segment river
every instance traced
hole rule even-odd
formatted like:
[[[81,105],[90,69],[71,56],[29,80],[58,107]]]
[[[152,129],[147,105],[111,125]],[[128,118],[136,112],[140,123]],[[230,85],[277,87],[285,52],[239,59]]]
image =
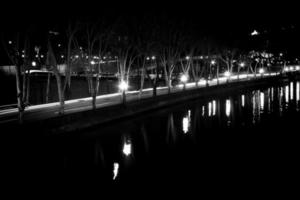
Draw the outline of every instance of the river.
[[[297,161],[299,157],[299,133],[298,128],[300,120],[300,81],[289,81],[263,87],[246,89],[242,92],[237,92],[184,103],[171,107],[132,118],[107,124],[92,128],[83,132],[67,134],[62,136],[48,136],[32,140],[28,139],[20,145],[13,147],[15,152],[18,156],[12,157],[15,171],[31,172],[29,177],[42,177],[43,181],[51,180],[59,184],[87,184],[92,180],[97,183],[104,183],[113,187],[122,185],[155,183],[152,187],[167,185],[201,185],[202,189],[219,186],[231,188],[263,188],[267,185],[274,185],[286,183],[287,178],[293,177],[296,170],[299,166]]]

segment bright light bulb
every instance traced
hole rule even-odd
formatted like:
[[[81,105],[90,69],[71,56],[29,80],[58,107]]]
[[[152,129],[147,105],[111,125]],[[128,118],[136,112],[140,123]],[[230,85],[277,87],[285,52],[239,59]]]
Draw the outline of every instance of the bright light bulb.
[[[184,83],[187,82],[188,78],[187,75],[182,75],[180,80],[182,80],[180,81]]]
[[[227,77],[231,76],[231,73],[228,71],[227,71],[223,74]]]
[[[260,74],[263,74],[264,73],[264,69],[262,68],[260,68],[259,71]]]
[[[122,81],[119,85],[120,90],[122,90],[123,91],[128,89],[128,84],[124,81]]]

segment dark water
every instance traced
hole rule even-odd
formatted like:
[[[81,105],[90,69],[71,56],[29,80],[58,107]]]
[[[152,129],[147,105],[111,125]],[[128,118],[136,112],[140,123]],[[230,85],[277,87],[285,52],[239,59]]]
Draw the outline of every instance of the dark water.
[[[248,192],[259,191],[265,191],[269,188],[279,188],[286,186],[293,188],[299,168],[298,162],[299,158],[300,92],[300,81],[293,81],[265,87],[250,89],[240,92],[184,103],[180,105],[130,119],[101,126],[84,132],[61,136],[44,137],[39,140],[26,139],[26,145],[21,145],[22,149],[14,147],[18,155],[11,159],[18,163],[13,168],[31,178],[38,177],[39,183],[44,184],[51,180],[56,184],[67,185],[105,184],[114,187],[120,186],[133,187],[139,184],[153,192],[158,188],[170,186],[179,187],[193,186],[202,190],[211,189],[215,191],[222,189],[229,191],[247,190]]]

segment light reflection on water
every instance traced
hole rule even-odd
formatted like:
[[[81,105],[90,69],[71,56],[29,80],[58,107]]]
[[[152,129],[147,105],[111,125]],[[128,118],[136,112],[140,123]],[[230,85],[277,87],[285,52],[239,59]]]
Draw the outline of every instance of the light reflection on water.
[[[292,82],[284,85],[274,86],[263,89],[249,91],[245,91],[241,94],[237,94],[230,96],[223,96],[216,98],[197,102],[187,106],[183,106],[172,110],[168,110],[162,113],[156,114],[151,118],[148,117],[134,121],[126,122],[115,127],[111,127],[101,132],[105,132],[114,135],[114,138],[110,141],[109,145],[105,145],[108,136],[96,138],[96,145],[94,145],[94,158],[99,159],[92,162],[102,165],[107,162],[105,169],[109,170],[111,180],[115,180],[122,179],[122,175],[126,172],[125,168],[131,168],[124,162],[138,162],[139,159],[142,160],[153,151],[157,151],[167,148],[174,148],[184,140],[194,137],[193,140],[203,134],[210,134],[209,130],[216,128],[229,128],[242,125],[248,127],[254,126],[261,123],[271,115],[280,116],[290,109],[299,110],[300,92],[300,82]],[[67,150],[65,156],[69,158],[79,158],[72,155],[73,151]],[[129,158],[133,157],[134,153],[135,160]],[[125,129],[126,137],[123,135]],[[183,136],[188,135],[189,137]]]

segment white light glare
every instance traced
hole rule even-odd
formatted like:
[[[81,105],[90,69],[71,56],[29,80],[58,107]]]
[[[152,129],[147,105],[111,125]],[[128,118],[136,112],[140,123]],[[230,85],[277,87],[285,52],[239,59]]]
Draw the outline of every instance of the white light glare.
[[[123,153],[127,156],[129,156],[131,153],[131,143],[129,143],[125,142],[123,148]]]
[[[188,79],[187,75],[182,75],[180,80],[182,81],[180,82],[186,83]]]
[[[32,66],[35,67],[36,66],[36,62],[34,61],[32,61]]]
[[[260,68],[259,71],[260,74],[263,74],[264,73],[264,69],[262,68]]]
[[[114,163],[114,167],[113,171],[114,177],[113,175],[113,180],[115,180],[118,174],[119,168],[119,164],[118,163]]]
[[[227,77],[228,77],[232,74],[228,71],[227,71],[223,74]]]
[[[128,89],[128,84],[124,81],[122,81],[119,85],[119,89],[123,91]]]

